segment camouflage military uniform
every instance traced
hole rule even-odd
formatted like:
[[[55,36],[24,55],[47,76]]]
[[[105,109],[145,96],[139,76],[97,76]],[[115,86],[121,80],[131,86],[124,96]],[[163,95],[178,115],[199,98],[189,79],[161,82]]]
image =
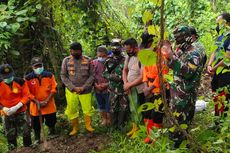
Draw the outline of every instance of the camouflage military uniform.
[[[174,70],[174,81],[171,85],[171,91],[170,89],[172,100],[171,98],[170,106],[172,110],[173,113],[177,113],[179,115],[175,115],[177,120],[179,124],[190,124],[191,120],[192,120],[195,108],[195,103],[197,95],[197,89],[200,81],[201,75],[204,65],[205,58],[201,51],[200,52],[200,48],[194,46],[194,48],[193,49],[189,51],[185,51],[179,50],[174,57],[169,63],[168,66]],[[175,144],[176,145],[180,145],[181,142],[185,139],[182,133],[178,132],[179,131],[174,131],[174,132],[170,134],[170,138],[174,140]]]
[[[9,143],[9,148],[10,150],[17,146],[16,138],[19,131],[23,136],[23,142],[24,146],[29,146],[31,142],[27,142],[28,140],[31,141],[30,139],[31,135],[30,133],[31,131],[29,125],[29,123],[27,121],[26,112],[22,112],[14,115],[9,116],[5,116],[4,120],[6,136]]]
[[[110,105],[110,110],[112,121],[113,126],[119,126],[123,125],[125,118],[125,114],[128,108],[128,105],[127,96],[124,91],[123,88],[122,71],[124,67],[124,62],[125,58],[121,55],[120,56],[116,56],[110,57],[106,60],[105,65],[106,68],[103,74],[105,78],[109,80],[109,85],[110,99],[109,97]]]

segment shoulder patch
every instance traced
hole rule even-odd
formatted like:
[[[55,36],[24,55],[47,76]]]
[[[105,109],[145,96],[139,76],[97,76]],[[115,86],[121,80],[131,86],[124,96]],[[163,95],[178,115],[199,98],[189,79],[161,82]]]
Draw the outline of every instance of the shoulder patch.
[[[25,79],[28,80],[30,80],[36,78],[36,75],[32,72],[30,73],[27,75],[26,75]]]
[[[45,71],[42,73],[42,77],[47,77],[52,78],[52,74],[53,75],[51,72]]]
[[[25,80],[21,78],[15,77],[13,81],[14,81],[20,85],[21,86],[23,86],[25,82]]]

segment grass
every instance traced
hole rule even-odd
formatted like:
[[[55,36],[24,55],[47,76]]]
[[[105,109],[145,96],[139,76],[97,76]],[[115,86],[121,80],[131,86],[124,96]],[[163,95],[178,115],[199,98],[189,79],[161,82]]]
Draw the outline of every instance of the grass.
[[[180,149],[175,150],[171,150],[172,142],[168,138],[168,134],[167,129],[163,129],[159,131],[156,130],[151,133],[151,136],[158,140],[151,144],[146,144],[142,141],[146,136],[145,132],[145,128],[142,124],[140,131],[136,139],[131,139],[126,136],[126,132],[130,129],[130,124],[129,122],[123,131],[113,131],[109,128],[103,127],[100,126],[100,114],[96,111],[93,117],[93,125],[96,130],[96,133],[101,134],[107,134],[110,138],[110,142],[108,142],[106,149],[101,152],[104,153],[115,153],[113,152],[120,153],[153,153],[151,152],[160,153],[176,153],[193,152],[182,146]],[[190,130],[192,135],[197,143],[209,152],[227,152],[229,147],[230,141],[229,127],[230,117],[225,118],[225,125],[221,128],[219,132],[217,132],[210,127],[214,125],[215,118],[213,116],[212,111],[214,107],[212,102],[210,102],[207,109],[205,111],[196,113]],[[64,135],[68,134],[69,124],[66,118],[60,111],[57,115],[58,119],[57,128],[59,135]],[[7,152],[7,143],[5,138],[2,132],[4,127],[0,126],[0,152]],[[81,121],[81,127],[80,134],[84,134],[84,128],[82,127],[84,123]],[[20,146],[22,145],[22,140],[20,137],[18,141]],[[91,151],[91,153],[95,153],[95,151]]]

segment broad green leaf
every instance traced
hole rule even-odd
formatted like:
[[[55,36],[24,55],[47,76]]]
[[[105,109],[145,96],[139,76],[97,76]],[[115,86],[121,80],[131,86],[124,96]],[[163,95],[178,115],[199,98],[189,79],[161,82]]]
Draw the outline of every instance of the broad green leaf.
[[[7,6],[5,5],[0,5],[0,12],[2,12],[6,10],[7,8]]]
[[[170,128],[169,127],[169,131],[173,133],[175,130],[175,126],[174,126]]]
[[[221,72],[223,73],[230,72],[230,70],[226,69],[225,69]]]
[[[153,16],[153,15],[150,11],[146,10],[143,15],[142,19],[145,25],[148,21],[152,20]]]
[[[164,38],[165,40],[169,39],[169,35],[168,31],[165,31],[164,34]]]
[[[148,33],[153,35],[157,35],[157,33],[154,25],[150,25],[152,26],[148,26]]]
[[[22,10],[15,13],[17,16],[22,15],[27,15],[25,14],[29,11],[25,9],[26,10]]]
[[[154,104],[152,102],[149,102],[145,103],[140,106],[139,105],[138,112],[139,113],[143,112],[148,111],[154,108]]]
[[[218,140],[212,144],[221,144],[226,142],[221,139]]]
[[[14,34],[20,27],[20,24],[18,23],[14,23],[16,24],[12,24],[11,26],[11,30]]]
[[[15,20],[18,22],[23,22],[29,19],[28,17],[22,18],[24,17],[19,17]]]
[[[188,125],[186,124],[180,124],[181,129],[182,129],[184,130],[188,128]]]
[[[224,67],[220,66],[222,67],[218,67],[216,71],[217,76],[221,71],[222,71]]]
[[[28,19],[32,22],[36,22],[36,17],[31,17]]]
[[[41,4],[37,4],[36,7],[36,9],[41,9],[42,7],[42,5]]]
[[[156,61],[157,55],[154,51],[147,49],[142,49],[144,50],[140,50],[138,53],[138,58],[141,63],[145,66],[150,66],[156,64]]]
[[[162,0],[150,0],[157,6],[161,6]]]
[[[10,53],[13,55],[19,56],[20,54],[18,51],[14,50],[10,50]]]
[[[7,22],[0,22],[0,27],[3,28],[6,26],[7,26]]]
[[[168,83],[172,83],[173,81],[173,71],[170,69],[168,73],[169,74],[164,74],[164,78]]]

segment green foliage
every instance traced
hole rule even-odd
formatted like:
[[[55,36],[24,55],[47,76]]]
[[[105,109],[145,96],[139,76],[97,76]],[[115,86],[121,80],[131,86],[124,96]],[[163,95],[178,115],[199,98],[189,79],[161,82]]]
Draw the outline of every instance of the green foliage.
[[[24,29],[28,27],[30,22],[36,22],[36,18],[33,16],[36,10],[35,5],[36,4],[28,2],[26,3],[22,6],[20,6],[20,2],[15,0],[9,0],[7,4],[1,4],[0,7],[0,51],[1,49],[0,56],[0,61],[5,62],[6,60],[6,56],[9,52],[12,55],[18,56],[21,54],[20,53],[17,49],[13,48],[12,47],[12,40],[15,36],[19,35],[23,35]]]
[[[155,51],[154,53],[152,50],[146,49],[144,49],[138,52],[138,58],[141,63],[145,66],[150,66],[156,64],[157,55]]]

